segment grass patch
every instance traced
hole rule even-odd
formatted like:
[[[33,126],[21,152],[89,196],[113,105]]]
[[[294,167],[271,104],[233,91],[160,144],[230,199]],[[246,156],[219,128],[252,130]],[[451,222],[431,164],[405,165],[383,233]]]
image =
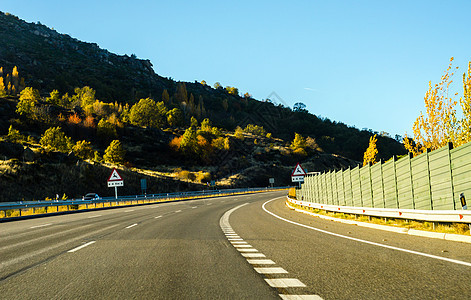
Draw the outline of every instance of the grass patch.
[[[374,223],[375,224],[392,226],[433,232],[455,234],[470,235],[470,229],[468,224],[462,223],[452,223],[432,222],[424,221],[389,218],[368,216],[333,212],[319,209],[301,206],[296,204],[290,203],[291,206],[299,209],[321,215],[329,216],[335,218],[352,220],[362,222]]]

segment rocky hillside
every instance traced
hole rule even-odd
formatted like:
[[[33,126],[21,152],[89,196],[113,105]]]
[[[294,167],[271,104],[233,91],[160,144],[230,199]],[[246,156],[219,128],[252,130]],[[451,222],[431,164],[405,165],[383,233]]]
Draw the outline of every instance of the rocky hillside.
[[[23,199],[42,199],[65,193],[69,198],[78,197],[87,192],[97,192],[102,195],[111,195],[112,191],[106,187],[106,178],[113,166],[103,161],[105,150],[113,139],[120,139],[126,153],[125,162],[119,166],[127,180],[121,193],[134,194],[139,193],[139,179],[146,178],[149,183],[148,193],[207,188],[208,181],[215,180],[220,188],[256,186],[268,186],[268,178],[275,178],[276,185],[289,185],[291,171],[298,161],[309,171],[320,171],[353,167],[361,160],[373,131],[356,129],[343,124],[320,118],[301,108],[291,109],[274,99],[259,101],[247,95],[241,97],[235,88],[212,87],[204,83],[178,82],[156,75],[150,61],[111,53],[95,44],[85,43],[40,24],[28,23],[12,15],[0,13],[0,66],[4,82],[18,69],[21,80],[20,87],[32,87],[39,90],[40,98],[30,116],[16,112],[19,101],[19,93],[10,91],[10,95],[0,98],[0,201],[15,201]],[[60,152],[48,150],[39,141],[47,129],[58,126],[73,142],[88,141],[96,154],[96,159],[81,159],[72,152]],[[161,108],[165,113],[163,123],[158,126],[137,124],[130,119],[131,106],[147,96],[162,102]],[[394,155],[405,153],[403,145],[384,134],[378,137],[379,157],[385,160]],[[191,155],[174,147],[191,127],[199,132],[193,137],[197,142],[198,150]],[[290,147],[296,132],[310,140],[301,152]],[[90,103],[86,104],[76,90],[85,86],[93,88]],[[245,128],[250,123],[264,128],[264,134],[236,131],[236,127]],[[183,113],[178,124],[167,122],[165,115],[175,109]],[[48,97],[55,88],[67,104],[51,101]],[[214,127],[209,132],[202,129],[202,119],[209,119]],[[10,125],[24,137],[14,140],[9,134]],[[103,134],[102,121],[112,127],[110,132]],[[198,124],[189,126],[195,119]]]

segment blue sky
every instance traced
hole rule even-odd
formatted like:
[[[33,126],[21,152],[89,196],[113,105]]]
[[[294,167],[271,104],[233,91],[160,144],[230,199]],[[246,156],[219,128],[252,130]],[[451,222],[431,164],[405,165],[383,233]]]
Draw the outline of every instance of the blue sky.
[[[218,81],[224,86],[236,86],[241,93],[249,92],[255,99],[264,99],[274,92],[291,108],[295,102],[304,102],[311,113],[356,127],[388,132],[392,135],[410,133],[414,120],[424,108],[423,100],[429,81],[438,82],[452,56],[459,69],[454,79],[454,88],[461,93],[461,77],[471,59],[471,40],[469,36],[469,16],[471,1],[220,1],[167,1],[117,0],[113,1],[13,0],[0,0],[0,10],[11,13],[29,22],[39,22],[81,40],[96,43],[101,47],[118,54],[136,54],[139,58],[150,59],[157,74],[182,81],[204,80],[211,85]]]

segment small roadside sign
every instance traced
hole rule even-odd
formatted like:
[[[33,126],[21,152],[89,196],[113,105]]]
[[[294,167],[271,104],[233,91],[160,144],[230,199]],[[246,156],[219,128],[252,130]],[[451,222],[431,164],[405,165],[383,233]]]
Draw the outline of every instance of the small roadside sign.
[[[120,186],[124,186],[124,181],[123,179],[117,171],[115,167],[107,181],[108,187],[114,187],[115,189],[115,197],[117,200],[117,187]]]
[[[115,168],[114,168],[108,180],[109,181],[121,181],[123,180],[121,176],[119,174]]]
[[[292,182],[304,182],[304,177],[306,174],[305,170],[303,169],[299,163],[298,162],[291,176]]]

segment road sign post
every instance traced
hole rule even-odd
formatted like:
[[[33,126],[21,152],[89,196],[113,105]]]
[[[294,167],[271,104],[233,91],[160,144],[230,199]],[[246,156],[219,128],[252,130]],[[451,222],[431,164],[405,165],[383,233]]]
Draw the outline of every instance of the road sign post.
[[[115,168],[114,168],[107,182],[108,183],[108,187],[114,187],[115,189],[115,197],[117,200],[117,187],[120,186],[124,186],[124,181]]]

